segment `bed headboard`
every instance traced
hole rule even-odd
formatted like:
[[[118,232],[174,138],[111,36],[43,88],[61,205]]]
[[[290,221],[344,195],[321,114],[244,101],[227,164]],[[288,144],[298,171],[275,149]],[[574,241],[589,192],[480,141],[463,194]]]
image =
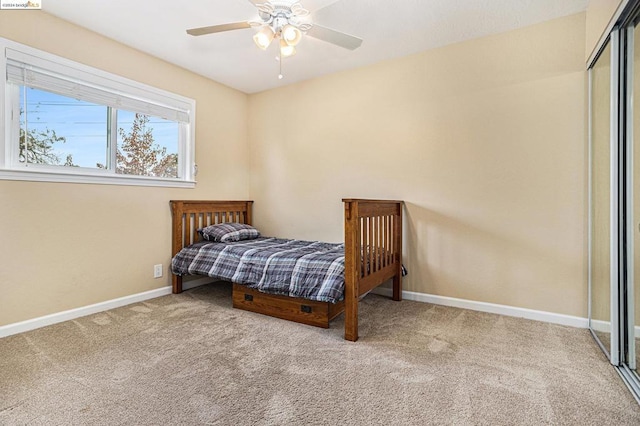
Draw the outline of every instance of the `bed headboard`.
[[[252,205],[253,201],[212,201],[190,200],[170,200],[172,215],[172,256],[175,256],[183,247],[196,242],[201,238],[196,230],[214,224],[234,222],[252,225]]]

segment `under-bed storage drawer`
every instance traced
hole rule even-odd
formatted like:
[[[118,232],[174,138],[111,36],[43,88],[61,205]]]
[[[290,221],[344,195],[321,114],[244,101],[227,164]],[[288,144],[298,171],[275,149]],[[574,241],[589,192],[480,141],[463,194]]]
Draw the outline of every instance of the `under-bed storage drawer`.
[[[320,302],[303,299],[277,295],[266,294],[239,284],[233,283],[233,307],[305,324],[325,328],[329,328],[329,321],[344,311],[344,302],[334,304],[327,302]]]

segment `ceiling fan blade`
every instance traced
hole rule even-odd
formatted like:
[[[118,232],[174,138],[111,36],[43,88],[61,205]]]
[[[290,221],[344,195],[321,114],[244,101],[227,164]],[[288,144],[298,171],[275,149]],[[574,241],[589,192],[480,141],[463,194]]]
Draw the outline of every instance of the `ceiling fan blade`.
[[[348,34],[324,27],[314,24],[313,27],[305,34],[308,36],[331,43],[350,50],[354,50],[361,46],[363,40],[357,37]]]
[[[197,36],[209,34],[240,29],[251,28],[251,23],[244,21],[246,22],[238,22],[218,25],[196,28],[188,29],[186,33],[193,36]]]

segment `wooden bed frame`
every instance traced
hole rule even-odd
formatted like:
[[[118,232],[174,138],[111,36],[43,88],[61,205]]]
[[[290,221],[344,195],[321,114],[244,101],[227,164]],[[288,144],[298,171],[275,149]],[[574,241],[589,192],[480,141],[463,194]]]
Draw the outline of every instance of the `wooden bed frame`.
[[[343,199],[344,205],[345,259],[345,286],[344,301],[335,304],[262,293],[242,285],[233,284],[233,307],[311,325],[328,328],[330,320],[345,311],[345,340],[356,341],[358,337],[358,302],[360,297],[386,281],[393,279],[393,300],[400,301],[402,286],[402,201],[354,199]],[[172,257],[176,255],[182,248],[199,240],[197,229],[217,223],[235,222],[252,224],[252,201],[204,201],[170,200],[172,215]],[[182,292],[182,276],[172,275],[173,294]]]

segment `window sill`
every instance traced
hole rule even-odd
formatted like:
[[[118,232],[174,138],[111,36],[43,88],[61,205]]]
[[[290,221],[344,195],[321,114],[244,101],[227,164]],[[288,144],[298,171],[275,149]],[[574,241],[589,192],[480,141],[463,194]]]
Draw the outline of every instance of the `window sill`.
[[[182,188],[195,188],[196,181],[191,181],[138,176],[114,175],[99,175],[75,173],[63,173],[31,171],[0,169],[0,180],[26,181],[47,182],[68,183],[91,184],[118,185],[134,186],[157,187]]]

